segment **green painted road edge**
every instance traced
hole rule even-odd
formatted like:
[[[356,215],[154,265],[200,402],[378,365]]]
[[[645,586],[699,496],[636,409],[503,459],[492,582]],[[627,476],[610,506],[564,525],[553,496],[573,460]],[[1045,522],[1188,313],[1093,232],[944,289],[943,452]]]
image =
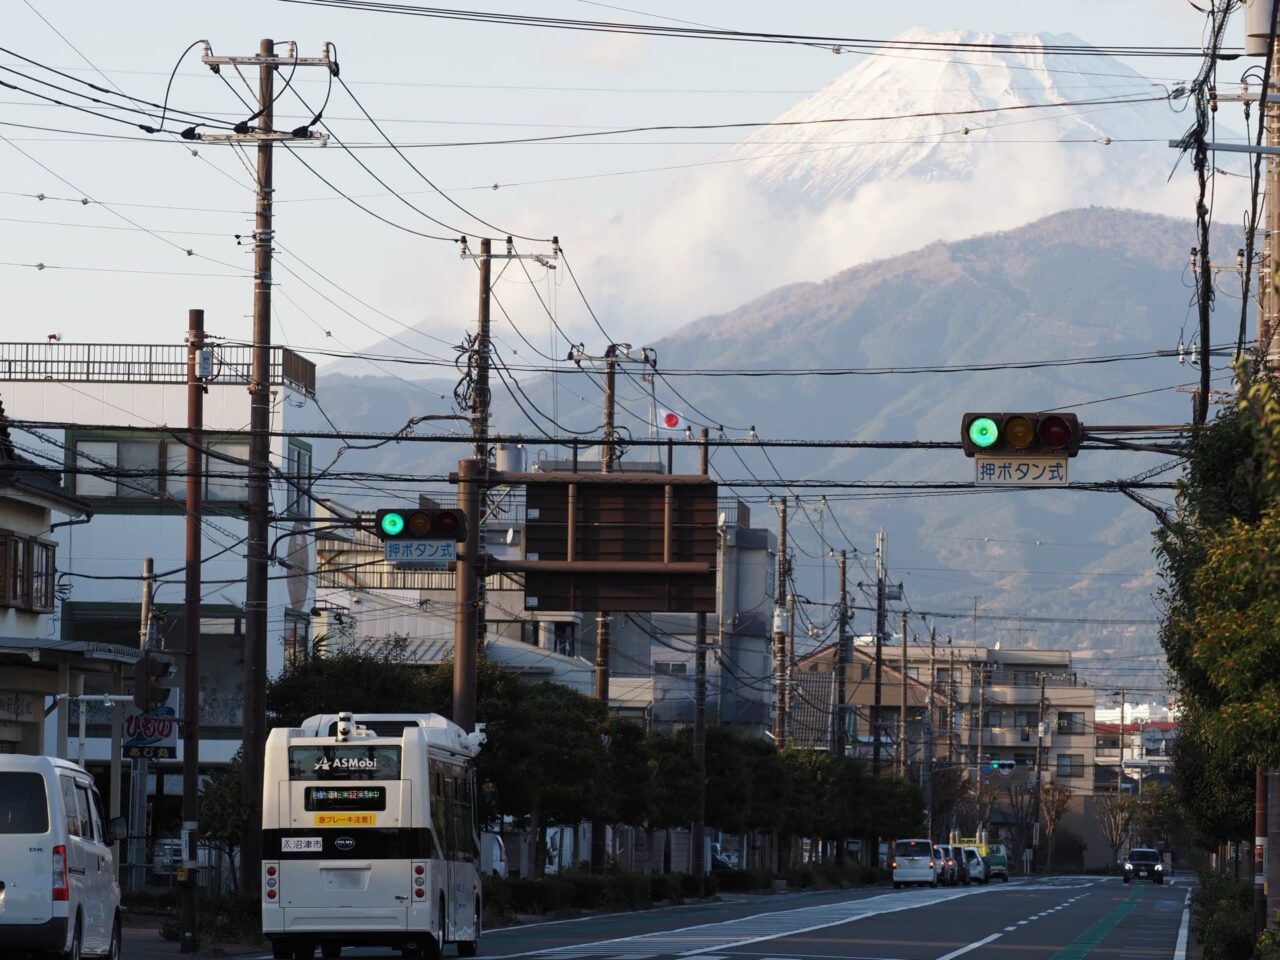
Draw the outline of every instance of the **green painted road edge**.
[[[1072,941],[1052,956],[1049,960],[1083,960],[1136,908],[1145,888],[1134,885],[1128,898],[1109,913],[1097,921]]]

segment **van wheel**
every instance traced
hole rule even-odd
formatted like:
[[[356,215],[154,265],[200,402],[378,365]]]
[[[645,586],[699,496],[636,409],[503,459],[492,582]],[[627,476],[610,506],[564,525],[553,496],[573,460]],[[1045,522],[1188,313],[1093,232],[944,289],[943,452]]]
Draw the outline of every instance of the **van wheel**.
[[[901,889],[902,885],[900,882],[893,882],[893,889]]]
[[[478,899],[475,905],[474,925],[473,927],[474,939],[469,941],[458,941],[456,945],[459,957],[477,957],[481,930],[481,915],[480,904]]]
[[[80,915],[77,912],[73,934],[72,941],[69,949],[62,954],[63,960],[82,960],[82,923]]]
[[[271,940],[271,947],[273,960],[292,960],[293,952],[293,947],[290,942],[282,938],[276,938]]]
[[[119,917],[114,917],[111,937],[107,952],[104,956],[104,960],[120,960],[122,951],[121,927],[120,926]]]
[[[292,956],[293,960],[312,960],[315,952],[315,944],[306,942],[294,942],[292,950]]]

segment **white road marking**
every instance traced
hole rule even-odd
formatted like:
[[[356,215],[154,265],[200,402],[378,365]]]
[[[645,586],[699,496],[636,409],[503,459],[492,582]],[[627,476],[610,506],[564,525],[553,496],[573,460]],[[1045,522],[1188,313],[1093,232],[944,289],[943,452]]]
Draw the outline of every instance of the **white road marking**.
[[[991,888],[961,890],[902,891],[866,898],[765,913],[632,936],[491,956],[486,960],[513,960],[518,957],[539,957],[557,960],[584,960],[589,957],[617,958],[642,953],[704,958],[713,953],[839,925],[867,917],[913,909],[989,892]]]
[[[995,933],[983,939],[970,944],[966,946],[937,958],[937,960],[952,960],[1002,937],[1003,933]]]
[[[1185,960],[1187,951],[1189,926],[1189,911],[1190,891],[1188,891],[1185,899],[1181,922],[1173,956],[1173,960]]]

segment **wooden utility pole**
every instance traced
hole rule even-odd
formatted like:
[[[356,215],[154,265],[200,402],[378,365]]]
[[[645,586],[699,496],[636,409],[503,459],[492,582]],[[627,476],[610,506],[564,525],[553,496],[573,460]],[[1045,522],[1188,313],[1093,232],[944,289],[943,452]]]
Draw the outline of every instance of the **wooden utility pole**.
[[[900,690],[901,704],[899,718],[898,741],[899,761],[898,765],[900,774],[905,780],[907,772],[907,756],[908,750],[907,727],[908,675],[908,613],[904,610],[901,616],[902,640]]]
[[[692,868],[695,878],[695,888],[699,898],[705,897],[706,851],[705,828],[707,771],[706,764],[705,721],[707,685],[707,616],[705,612],[696,613],[694,712],[694,743],[695,765],[698,777],[698,816],[693,826],[693,845]],[[704,427],[700,430],[699,464],[701,475],[706,476],[709,472],[708,428]]]
[[[785,663],[787,624],[787,610],[786,606],[788,570],[787,551],[787,498],[784,494],[779,505],[779,523],[776,588],[773,627],[774,683],[774,711],[773,736],[776,748],[780,749],[784,746],[786,725]]]
[[[200,363],[204,349],[204,311],[192,308],[189,312],[187,343],[187,394],[185,564],[183,694],[182,707],[183,750],[182,855],[187,874],[181,890],[182,906],[182,934],[179,947],[183,954],[197,950],[198,911],[197,850],[199,820],[200,671],[201,599],[203,460],[203,404],[205,387],[200,378]]]
[[[884,532],[883,528],[877,533],[876,544],[876,611],[873,708],[871,725],[873,738],[872,767],[873,774],[879,776],[881,768],[882,704],[883,644],[886,627],[886,617]]]

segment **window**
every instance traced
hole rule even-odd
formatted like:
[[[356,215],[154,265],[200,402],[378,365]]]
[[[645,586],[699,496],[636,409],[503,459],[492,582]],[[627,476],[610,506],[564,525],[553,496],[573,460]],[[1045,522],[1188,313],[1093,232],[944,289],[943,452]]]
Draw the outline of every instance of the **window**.
[[[860,678],[862,680],[866,680],[870,677],[871,669],[869,664],[865,663],[861,665]]]
[[[1065,778],[1078,778],[1084,776],[1084,758],[1082,754],[1060,754],[1057,757],[1056,777]]]
[[[27,834],[42,834],[49,831],[48,802],[43,778],[39,773],[25,772],[0,772],[0,835]]]
[[[32,538],[18,536],[11,533],[0,532],[0,606],[47,613],[54,609],[55,545]]]
[[[988,710],[986,714],[986,720],[985,722],[988,727],[1002,727],[1002,711],[998,710]]]
[[[1022,728],[1033,727],[1037,724],[1037,712],[1026,710],[1018,710],[1014,712],[1014,726]]]
[[[232,442],[217,442],[209,444],[208,479],[206,485],[206,496],[211,501],[229,501],[242,502],[247,500],[247,487],[249,448],[248,443]]]
[[[152,501],[160,499],[186,500],[188,445],[175,439],[125,438],[77,439],[74,446],[76,471],[71,486],[78,495],[133,501]],[[208,444],[212,455],[203,459],[206,473],[204,498],[213,501],[247,501],[247,442],[218,441]],[[310,453],[306,451],[306,472],[310,474]]]
[[[32,557],[30,567],[32,581],[31,592],[31,605],[34,610],[41,612],[51,612],[54,608],[54,596],[55,550],[54,545],[37,541],[31,544]]]
[[[936,671],[936,682],[940,685],[947,685],[952,679],[952,671],[948,668],[938,668]]]
[[[290,441],[287,453],[287,476],[289,481],[287,495],[287,512],[294,516],[309,516],[311,512],[308,494],[311,485],[312,455],[311,449],[294,441]]]
[[[101,828],[94,811],[90,793],[87,787],[77,784],[76,789],[79,802],[82,836],[87,839],[102,840]]]
[[[684,662],[671,662],[655,661],[654,666],[654,672],[659,675],[684,676],[688,674],[688,664]]]
[[[63,776],[59,778],[60,782],[65,812],[66,825],[69,835],[78,837],[86,835],[81,828],[81,818],[75,785],[74,781],[69,777]]]
[[[1065,734],[1083,734],[1085,730],[1085,714],[1081,712],[1071,712],[1059,711],[1057,715],[1058,732]]]
[[[1034,763],[1034,754],[1025,752],[1014,752],[1013,757],[1015,763],[1020,766],[1031,767]]]

